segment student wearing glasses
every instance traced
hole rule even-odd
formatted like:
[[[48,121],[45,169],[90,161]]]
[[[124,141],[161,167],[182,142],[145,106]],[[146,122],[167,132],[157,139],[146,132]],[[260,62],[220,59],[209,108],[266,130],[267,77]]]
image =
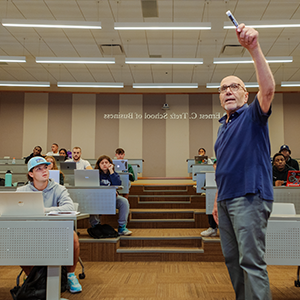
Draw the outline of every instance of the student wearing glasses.
[[[248,105],[248,93],[242,80],[235,76],[225,77],[221,82],[219,90],[220,102],[226,113],[219,121],[221,124],[218,131],[218,135],[215,145],[215,150],[217,162],[216,177],[218,191],[216,197],[213,212],[216,221],[219,225],[219,229],[222,249],[231,280],[237,298],[246,300],[255,299],[267,300],[271,299],[271,295],[266,263],[264,259],[265,247],[265,238],[268,219],[272,210],[273,196],[272,173],[272,167],[270,163],[270,146],[268,126],[268,119],[271,113],[271,103],[274,97],[275,85],[274,78],[261,49],[258,39],[258,33],[255,29],[246,27],[241,23],[235,31],[240,44],[248,50],[254,62],[259,89],[253,102]]]

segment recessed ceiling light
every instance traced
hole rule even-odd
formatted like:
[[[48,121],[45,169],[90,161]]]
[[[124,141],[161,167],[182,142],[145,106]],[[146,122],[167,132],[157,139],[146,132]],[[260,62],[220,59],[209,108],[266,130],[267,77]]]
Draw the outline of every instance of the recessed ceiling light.
[[[282,81],[281,83],[281,87],[300,87],[300,81]]]
[[[211,24],[210,22],[202,23],[186,23],[168,22],[170,23],[164,22],[136,22],[138,23],[132,22],[118,22],[114,23],[114,29],[117,30],[210,30],[211,28]]]
[[[255,88],[259,87],[258,83],[256,82],[244,82],[245,87],[248,88]],[[207,83],[206,86],[206,88],[211,88],[218,89],[220,87],[220,83]]]
[[[21,63],[26,62],[26,57],[24,56],[0,56],[0,62],[15,63]]]
[[[271,20],[267,20],[265,21],[249,21],[245,22],[247,27],[258,28],[295,28],[300,27],[300,20],[275,20],[277,21]],[[233,23],[225,21],[224,24],[223,28],[226,29],[235,29],[237,28],[231,24]]]
[[[2,25],[6,27],[22,27],[43,28],[49,28],[76,29],[101,29],[101,22],[76,21],[66,21],[60,20],[62,21],[54,20],[39,20],[17,19],[2,19]]]
[[[196,83],[133,83],[132,87],[135,88],[198,88],[198,84]]]
[[[76,58],[66,57],[36,57],[36,62],[38,63],[42,63],[67,64],[67,63],[72,64],[114,64],[115,62],[115,58],[100,58],[80,57]]]
[[[46,82],[24,81],[0,81],[0,86],[20,87],[50,87],[50,82]]]
[[[214,64],[243,64],[254,63],[251,57],[242,57],[244,58],[238,57],[234,57],[236,58],[214,58],[213,61]],[[293,58],[292,56],[289,56],[285,57],[266,57],[266,61],[269,63],[288,63],[293,62]]]
[[[124,83],[118,83],[100,82],[57,82],[57,87],[68,87],[87,88],[124,88]]]
[[[128,64],[189,64],[194,65],[199,64],[203,64],[203,59],[199,58],[192,59],[190,58],[125,58],[125,63]]]

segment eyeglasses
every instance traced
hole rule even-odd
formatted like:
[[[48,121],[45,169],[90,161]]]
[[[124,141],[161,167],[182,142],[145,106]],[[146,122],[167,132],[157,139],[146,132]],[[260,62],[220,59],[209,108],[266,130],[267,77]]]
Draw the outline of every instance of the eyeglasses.
[[[230,88],[231,91],[234,92],[238,91],[240,87],[245,91],[247,90],[244,87],[238,83],[233,83],[229,85],[224,85],[219,87],[219,93],[221,94],[226,93],[228,88]]]

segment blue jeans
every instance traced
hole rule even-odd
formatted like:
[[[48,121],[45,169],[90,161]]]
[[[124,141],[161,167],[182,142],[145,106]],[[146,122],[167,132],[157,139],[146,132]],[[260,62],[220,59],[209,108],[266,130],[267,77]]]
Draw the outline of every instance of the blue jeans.
[[[129,207],[130,209],[129,203],[127,199],[119,195],[116,198],[116,207],[119,211],[119,217],[118,222],[120,227],[121,226],[128,224],[127,223],[129,212]],[[90,215],[90,216],[89,220],[92,227],[100,223],[100,215]]]
[[[219,227],[222,250],[225,258],[225,262],[228,269],[232,284],[236,294],[236,299],[241,300],[267,300],[271,299],[271,295],[266,263],[264,259],[265,247],[265,238],[267,227],[267,222],[272,210],[273,201],[266,201],[260,198],[258,194],[248,194],[248,195],[218,202],[218,207]]]

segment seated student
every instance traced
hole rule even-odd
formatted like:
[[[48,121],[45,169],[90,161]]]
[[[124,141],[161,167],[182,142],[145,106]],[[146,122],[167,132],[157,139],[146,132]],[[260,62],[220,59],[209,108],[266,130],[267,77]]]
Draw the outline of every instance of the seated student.
[[[79,147],[74,147],[72,153],[72,159],[67,159],[66,162],[76,162],[76,169],[81,170],[88,169],[92,170],[92,168],[89,162],[88,161],[81,158],[81,148]]]
[[[61,156],[65,156],[64,157],[65,162],[69,157],[68,156],[67,150],[65,148],[61,148],[59,151],[59,155]]]
[[[206,156],[206,150],[203,148],[199,148],[198,153],[199,156]],[[207,163],[208,164],[213,164],[213,163],[210,158],[208,158]]]
[[[59,170],[57,166],[55,158],[52,156],[47,156],[45,157],[46,161],[50,163],[48,166],[48,170]],[[60,170],[60,176],[59,180],[61,185],[64,185],[64,175]]]
[[[279,153],[283,154],[286,160],[286,164],[295,169],[295,170],[299,170],[299,165],[297,161],[297,160],[291,158],[290,153],[291,155],[291,151],[288,145],[282,145],[280,148],[280,149]]]
[[[208,219],[210,227],[206,230],[201,232],[201,236],[208,237],[215,237],[217,234],[217,225],[214,219],[212,214],[209,214],[208,217]],[[218,160],[215,160],[213,166],[216,171],[217,161]]]
[[[45,211],[47,213],[51,211],[73,211],[73,202],[66,188],[65,187],[54,182],[53,180],[49,179],[49,175],[48,166],[50,163],[43,158],[39,157],[33,157],[28,163],[28,173],[27,175],[29,182],[27,185],[17,188],[17,191],[43,191],[43,195]],[[69,291],[72,293],[77,293],[82,291],[82,288],[77,279],[75,273],[76,266],[78,261],[80,248],[77,234],[74,231],[74,262],[73,266],[67,266],[68,274],[68,281]],[[22,267],[27,276],[31,272],[32,267],[26,266]]]
[[[287,165],[286,162],[284,155],[280,153],[276,153],[273,157],[273,186],[279,186],[286,185],[288,173],[289,170],[295,170],[295,169]]]
[[[38,156],[43,157],[45,156],[41,154],[42,150],[43,149],[39,146],[35,146],[32,153],[28,156],[25,159],[25,164],[27,164],[29,160],[33,157]]]
[[[100,174],[100,185],[108,186],[112,185],[119,186],[121,185],[121,181],[119,176],[114,170],[114,166],[110,157],[105,155],[101,155],[98,159],[95,165],[95,169],[98,169]],[[129,212],[129,203],[127,199],[117,194],[116,201],[116,206],[119,210],[119,217],[118,221],[119,225],[118,230],[119,235],[130,235],[133,233],[126,228]],[[97,235],[96,230],[97,232],[97,225],[100,224],[100,219],[98,215],[90,215],[90,223],[93,229],[95,229],[95,235]]]
[[[58,151],[59,147],[57,143],[53,143],[51,147],[51,151],[46,153],[46,157],[47,156],[59,155]]]
[[[125,150],[121,148],[117,148],[115,152],[115,157],[119,160],[124,160],[125,156]],[[129,163],[128,166],[129,180],[132,182],[136,180],[135,175],[132,167]],[[124,196],[127,200],[129,196],[129,195],[130,194],[122,194],[122,196]],[[130,189],[130,186],[129,187]]]

